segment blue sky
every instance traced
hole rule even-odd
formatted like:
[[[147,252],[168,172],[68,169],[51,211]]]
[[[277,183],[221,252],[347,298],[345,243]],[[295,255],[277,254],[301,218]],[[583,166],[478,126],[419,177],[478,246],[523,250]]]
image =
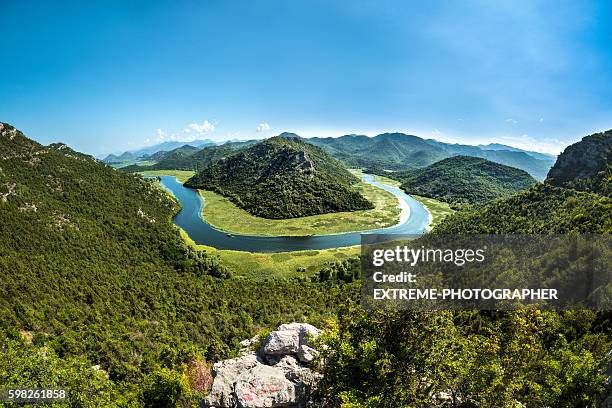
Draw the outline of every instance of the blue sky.
[[[587,134],[612,128],[612,3],[581,1],[406,1],[383,0],[321,1],[228,1],[116,1],[83,2],[0,0],[0,50],[0,120],[13,124],[40,142],[64,141],[79,150],[96,154],[125,150],[170,139],[210,138],[214,140],[260,138],[291,130],[304,136],[337,136],[350,133],[374,135],[386,131],[400,131],[438,140],[473,144],[496,141],[540,151],[556,152]]]

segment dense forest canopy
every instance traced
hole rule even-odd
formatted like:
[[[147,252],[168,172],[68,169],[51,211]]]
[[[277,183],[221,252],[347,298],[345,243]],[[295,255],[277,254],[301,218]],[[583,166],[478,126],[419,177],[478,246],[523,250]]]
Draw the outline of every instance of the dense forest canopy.
[[[296,137],[281,135],[263,141],[236,154],[209,165],[185,183],[188,187],[212,190],[227,197],[238,206],[257,216],[276,219],[299,217],[334,212],[370,209],[374,206],[359,193],[350,186],[359,180],[346,170],[343,165],[320,149],[307,143]]]
[[[424,168],[405,171],[392,176],[402,181],[401,188],[408,193],[434,198],[453,204],[479,204],[509,196],[519,191],[529,188],[537,182],[525,171],[479,158],[464,156],[454,156],[443,160]]]
[[[323,265],[314,276],[294,279],[235,277],[210,254],[188,248],[170,221],[178,206],[150,180],[118,171],[61,143],[43,147],[9,125],[0,123],[0,258],[0,382],[4,385],[70,387],[72,406],[197,406],[206,390],[194,380],[207,373],[211,362],[234,355],[239,341],[267,328],[291,321],[307,321],[327,329],[324,335],[322,404],[332,407],[508,407],[512,406],[591,407],[606,385],[605,369],[610,362],[611,334],[610,313],[571,309],[560,313],[525,310],[512,312],[442,311],[414,312],[364,311],[359,304],[358,263],[356,259]],[[559,188],[551,181],[496,201],[452,214],[432,233],[612,233],[612,200],[591,188],[598,183],[569,183]],[[339,184],[348,188],[355,178],[341,167]],[[280,147],[304,142],[287,138],[273,139]],[[324,171],[335,171],[337,162],[324,161]],[[306,151],[316,169],[316,154]]]
[[[62,143],[46,147],[30,140],[11,126],[3,123],[0,127],[0,299],[0,383],[6,386],[71,386],[75,406],[111,406],[116,403],[143,405],[155,390],[165,395],[163,384],[181,387],[189,365],[200,360],[214,361],[228,356],[239,347],[238,342],[255,334],[258,330],[290,321],[308,319],[318,325],[334,315],[339,303],[357,294],[356,286],[338,286],[335,282],[315,283],[269,278],[265,283],[238,278],[230,278],[231,272],[206,253],[188,248],[171,222],[178,206],[152,181],[118,171],[88,156],[75,152]]]

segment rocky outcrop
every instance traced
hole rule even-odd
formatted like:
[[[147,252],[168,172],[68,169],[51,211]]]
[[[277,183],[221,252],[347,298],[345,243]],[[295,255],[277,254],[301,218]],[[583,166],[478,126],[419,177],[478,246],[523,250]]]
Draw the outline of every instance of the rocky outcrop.
[[[588,191],[612,197],[612,129],[608,131],[584,137],[581,141],[567,147],[557,160],[555,164],[551,169],[545,182],[554,186],[570,188],[582,191]]]
[[[309,365],[318,354],[312,343],[320,335],[320,330],[311,325],[302,323],[283,324],[260,342],[258,337],[242,341],[243,356],[215,363],[212,370],[214,379],[209,395],[204,399],[203,407],[226,408],[259,408],[278,407],[301,408],[306,406],[316,392],[320,374],[312,370]]]

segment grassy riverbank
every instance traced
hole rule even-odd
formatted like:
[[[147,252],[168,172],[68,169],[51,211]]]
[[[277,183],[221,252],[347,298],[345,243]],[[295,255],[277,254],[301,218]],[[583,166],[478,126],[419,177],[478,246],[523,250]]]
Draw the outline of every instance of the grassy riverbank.
[[[431,221],[427,229],[430,230],[438,224],[447,216],[453,213],[455,211],[450,208],[449,204],[432,198],[424,197],[411,194],[411,196],[423,204],[427,209],[431,215]]]
[[[220,225],[231,225],[235,233],[237,228],[245,228],[242,233],[265,235],[298,235],[339,232],[347,231],[352,229],[343,229],[332,230],[329,228],[341,228],[341,221],[335,220],[345,215],[353,215],[353,222],[357,220],[373,222],[384,220],[390,225],[397,223],[400,211],[396,199],[392,194],[368,184],[360,183],[357,188],[363,189],[362,193],[376,205],[376,209],[351,213],[336,213],[286,220],[270,220],[254,217],[216,193],[205,191],[200,191],[205,201],[203,215],[207,222],[221,229]],[[271,276],[292,277],[309,277],[316,273],[325,263],[356,257],[360,252],[360,246],[322,250],[297,251],[278,253],[256,253],[228,250],[219,250],[210,246],[200,245],[191,240],[185,232],[181,230],[181,234],[188,243],[194,247],[206,251],[219,257],[221,261],[238,275],[258,279],[264,279]],[[432,225],[437,224],[444,217],[452,212],[447,204],[433,199],[415,196],[432,213]],[[183,182],[193,175],[191,171],[165,170],[141,172],[142,175],[159,176],[167,175],[176,177],[179,182]],[[376,175],[376,181],[398,186],[399,182]],[[377,211],[381,218],[376,219],[374,214],[355,216],[359,213],[372,213]],[[361,176],[359,170],[352,170],[354,174]],[[322,227],[329,220],[328,228]]]
[[[374,209],[349,212],[338,212],[305,217],[278,220],[274,220],[257,217],[238,207],[225,197],[211,191],[199,190],[205,201],[202,213],[207,222],[216,228],[231,233],[254,235],[275,236],[298,236],[331,234],[382,228],[394,225],[399,222],[400,210],[395,196],[379,188],[363,183],[356,184],[356,189],[375,205]]]
[[[138,173],[144,176],[174,176],[180,183],[184,183],[186,181],[196,173],[194,171],[174,170],[150,170],[148,171],[143,171]]]
[[[450,208],[449,204],[435,199],[411,194],[411,196],[423,204],[427,209],[431,215],[431,221],[428,227],[429,231],[438,224],[447,216],[455,212]],[[393,186],[399,188],[401,184],[400,182],[383,176],[375,175],[375,181]]]
[[[299,236],[331,234],[382,228],[398,224],[400,212],[395,195],[365,183],[358,183],[355,188],[375,205],[375,209],[358,211],[333,213],[289,219],[273,220],[254,216],[234,204],[228,199],[212,191],[200,190],[200,194],[204,197],[205,205],[202,210],[202,216],[206,221],[217,229],[231,233],[250,235],[273,236]],[[145,171],[140,174],[151,176],[158,176],[167,175],[176,177],[181,184],[194,174],[190,171],[170,170]]]
[[[197,244],[181,229],[181,234],[188,244],[199,250],[205,250],[210,254],[218,256],[223,264],[233,270],[237,275],[257,279],[264,279],[272,276],[281,277],[310,277],[320,270],[325,263],[357,257],[361,251],[359,246],[321,250],[314,250],[273,253],[257,253],[229,250],[220,250],[204,245]]]

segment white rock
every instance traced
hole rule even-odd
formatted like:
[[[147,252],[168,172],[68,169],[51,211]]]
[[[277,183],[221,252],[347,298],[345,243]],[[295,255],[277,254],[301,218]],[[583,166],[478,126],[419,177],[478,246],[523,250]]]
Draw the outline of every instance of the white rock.
[[[209,394],[204,401],[204,406],[223,408],[234,408],[236,404],[234,392],[234,385],[236,378],[245,372],[261,364],[254,353],[228,360],[224,360],[213,365],[212,372],[214,378],[212,387]]]
[[[286,368],[284,367],[291,368],[299,368],[300,366],[298,362],[295,357],[291,356],[288,355],[281,358],[275,366],[281,368]]]
[[[263,349],[264,354],[276,356],[280,355],[295,354],[298,350],[300,342],[298,331],[275,331],[270,333],[264,342]]]
[[[300,362],[307,364],[311,363],[315,357],[319,355],[318,351],[306,345],[301,345],[298,351],[297,355]]]
[[[285,377],[285,373],[278,368],[264,365],[259,365],[239,375],[235,385],[236,406],[240,408],[254,408],[285,407],[294,405],[303,391],[301,386],[290,381]]]
[[[283,324],[278,327],[278,331],[296,331],[299,336],[299,341],[300,345],[307,345],[312,347],[312,342],[318,338],[321,332],[321,330],[312,325],[305,323],[295,323]]]
[[[242,348],[248,348],[252,346],[257,344],[259,341],[259,336],[257,335],[250,339],[246,339],[241,341],[240,344]]]

